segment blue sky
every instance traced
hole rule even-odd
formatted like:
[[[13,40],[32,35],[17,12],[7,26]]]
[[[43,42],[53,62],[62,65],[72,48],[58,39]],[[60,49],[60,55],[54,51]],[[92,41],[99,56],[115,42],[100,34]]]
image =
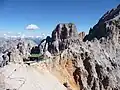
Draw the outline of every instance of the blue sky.
[[[32,34],[37,35],[39,35],[39,33],[43,33],[48,34],[46,33],[51,33],[58,23],[64,23],[71,22],[75,23],[79,32],[82,31],[88,32],[89,28],[96,24],[101,16],[107,11],[115,7],[119,4],[120,4],[120,0],[0,0],[0,32],[11,32],[15,33],[19,32]],[[26,30],[25,27],[30,24],[34,24],[40,27],[39,28],[38,30],[31,31],[33,30]]]

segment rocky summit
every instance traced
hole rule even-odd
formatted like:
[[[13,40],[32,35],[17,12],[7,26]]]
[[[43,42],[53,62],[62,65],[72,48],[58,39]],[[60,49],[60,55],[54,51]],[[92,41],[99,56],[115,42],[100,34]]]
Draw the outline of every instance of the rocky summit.
[[[62,23],[57,25],[56,27],[53,31],[51,36],[47,36],[45,40],[44,38],[36,48],[40,51],[42,58],[37,58],[37,61],[35,60],[35,63],[30,64],[26,65],[23,59],[28,60],[30,60],[28,58],[24,58],[20,59],[23,63],[19,63],[19,65],[15,66],[19,68],[19,71],[16,69],[13,71],[17,73],[12,75],[15,76],[19,74],[16,72],[20,72],[20,67],[24,70],[24,76],[21,72],[21,74],[24,78],[24,83],[20,84],[20,86],[18,90],[27,90],[27,85],[32,85],[34,86],[30,88],[32,88],[40,90],[120,90],[120,36],[120,5],[117,6],[117,7],[109,11],[101,17],[98,23],[92,28],[90,28],[89,32],[86,36],[84,32],[78,33],[77,30],[76,26],[72,23]],[[10,51],[14,54],[9,54],[10,58],[12,55],[17,56],[19,55],[22,56],[28,57],[27,53],[30,48],[31,51],[31,49],[30,45],[26,44],[29,49],[24,50],[25,46],[23,42],[13,45],[18,47],[15,47],[17,48]],[[3,74],[2,72],[0,76],[0,77],[7,76],[7,71],[4,72],[5,67],[2,67]],[[5,79],[8,86],[10,88],[9,84],[14,88],[18,86],[18,85],[15,86],[10,84],[9,80]],[[7,56],[5,56],[5,52],[1,58],[6,61]],[[18,58],[13,59],[13,57],[8,61],[16,61]],[[8,53],[9,51],[5,51],[3,47],[1,50],[3,53],[3,51]],[[6,88],[5,87],[2,82],[0,82],[2,87]],[[33,79],[30,79],[32,76],[37,78]],[[15,50],[18,54],[13,53]],[[44,83],[46,82],[44,81],[45,79],[48,83]],[[35,84],[39,83],[39,85],[38,86]],[[48,84],[53,83],[51,86]],[[22,64],[22,66],[19,67],[17,66],[21,65]],[[13,68],[13,65],[9,67]],[[31,74],[31,76],[30,76],[27,74]],[[44,89],[39,89],[39,88],[43,88]],[[10,65],[8,63],[8,65],[6,67]],[[29,83],[29,79],[31,80]],[[42,82],[38,81],[41,80]],[[45,88],[48,87],[50,88]],[[5,89],[8,90],[10,89]]]

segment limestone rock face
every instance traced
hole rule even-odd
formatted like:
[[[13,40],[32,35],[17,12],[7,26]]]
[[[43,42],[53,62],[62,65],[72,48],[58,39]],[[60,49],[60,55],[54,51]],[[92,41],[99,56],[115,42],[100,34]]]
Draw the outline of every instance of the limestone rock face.
[[[55,29],[54,31],[53,29],[52,35],[52,39],[55,40],[60,39],[61,41],[68,38],[74,37],[78,37],[78,35],[77,30],[75,25],[71,23],[68,23],[64,24],[58,24],[56,28]]]
[[[44,40],[40,43],[39,48],[40,46],[40,50],[43,50],[40,52],[44,53],[42,52],[44,51],[48,51],[53,54],[58,53],[63,50],[67,48],[68,44],[70,44],[70,43],[74,38],[79,39],[78,33],[75,25],[71,23],[68,23],[64,24],[58,24],[55,29],[54,31],[53,29],[52,36],[53,37],[49,37],[49,36]]]
[[[119,6],[115,9],[113,9],[105,14],[93,28],[94,29],[90,29],[89,34],[83,39],[87,42],[84,42],[89,45],[87,45],[88,51],[89,49],[93,57],[89,56],[89,60],[84,60],[85,62],[84,61],[85,66],[87,66],[89,66],[89,69],[86,67],[86,71],[87,70],[89,75],[88,76],[89,83],[87,84],[89,85],[93,85],[93,88],[97,90],[119,90],[120,88],[120,76],[119,70],[120,66],[119,53],[119,49],[120,45],[119,40],[120,34],[119,36],[120,28],[120,5],[117,5]],[[95,76],[91,76],[92,74],[96,74],[97,78]],[[93,71],[88,71],[90,70],[95,70]],[[90,86],[90,89],[92,89]],[[89,79],[90,77],[90,81]]]
[[[52,36],[52,45],[53,49],[50,50],[55,52],[52,53],[56,52],[58,53],[58,52],[67,48],[69,40],[71,39],[78,38],[78,35],[77,30],[75,25],[71,23],[67,23],[69,24],[58,24],[56,28],[55,29],[54,31],[53,29]]]
[[[69,30],[66,26],[66,24],[59,24],[52,34],[52,42],[50,47],[54,46],[56,48],[51,49],[50,53],[55,53],[53,58],[52,59],[51,63],[46,63],[47,66],[54,75],[63,83],[68,82],[73,90],[120,90],[120,48],[120,44],[119,39],[120,35],[120,20],[119,15],[120,17],[120,13],[119,5],[117,8],[109,12],[100,19],[98,23],[94,27],[90,29],[89,34],[85,36],[84,41],[83,43],[80,39],[81,38],[76,38],[78,37],[78,33],[76,33],[76,28],[73,34],[68,34]],[[63,27],[65,31],[63,34],[62,30],[62,26]],[[56,50],[58,54],[56,56],[56,52],[53,51]]]

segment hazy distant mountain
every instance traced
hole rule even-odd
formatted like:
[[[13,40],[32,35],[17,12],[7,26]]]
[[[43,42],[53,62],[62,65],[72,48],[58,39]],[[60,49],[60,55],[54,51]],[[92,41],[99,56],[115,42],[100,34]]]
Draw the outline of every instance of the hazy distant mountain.
[[[32,40],[36,43],[39,44],[41,40],[45,38],[46,36],[43,34],[42,34],[38,36],[34,36],[36,35],[32,36],[31,34],[31,36],[23,34],[16,34],[18,35],[11,34],[13,35],[8,34],[4,33],[6,34],[0,36],[0,39],[4,40],[2,39],[6,40],[10,40],[21,39],[27,39]]]

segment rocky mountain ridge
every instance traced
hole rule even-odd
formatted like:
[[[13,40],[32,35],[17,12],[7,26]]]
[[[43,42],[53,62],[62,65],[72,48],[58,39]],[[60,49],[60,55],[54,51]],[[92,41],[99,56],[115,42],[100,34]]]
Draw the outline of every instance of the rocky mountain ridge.
[[[120,17],[119,19],[120,13],[120,5],[118,5],[118,7],[106,13],[93,28],[90,29],[89,34],[85,36],[85,34],[83,33],[78,34],[76,26],[72,23],[64,23],[58,24],[52,33],[52,37],[48,36],[43,40],[41,42],[38,46],[39,46],[40,51],[44,56],[45,61],[42,61],[36,65],[34,66],[38,68],[43,68],[43,66],[59,80],[68,90],[120,90],[120,48],[120,34]],[[79,38],[84,38],[82,42],[82,39]],[[21,48],[21,43],[19,47]],[[17,50],[21,50],[22,49],[17,49]],[[21,55],[24,56],[24,54]]]
[[[120,15],[120,10],[119,5],[116,9],[112,10],[103,16],[99,21],[93,28],[94,29],[90,29],[89,34],[85,36],[86,37],[82,40],[85,42],[80,41],[75,25],[70,23],[66,24],[59,24],[53,31],[51,39],[54,40],[50,42],[50,46],[48,43],[48,46],[45,51],[49,51],[50,53],[55,55],[55,58],[53,58],[54,62],[52,65],[48,64],[48,67],[52,67],[54,68],[50,71],[60,71],[56,74],[52,73],[57,76],[65,77],[67,77],[62,80],[63,82],[68,81],[68,82],[71,86],[73,90],[119,90],[120,88],[120,72],[119,74],[120,67],[120,63],[119,59],[120,53],[119,49],[120,45],[119,42],[120,22],[120,18],[118,18]],[[75,87],[80,87],[76,89],[75,88]],[[70,35],[70,31],[71,29],[71,33]],[[61,33],[64,32],[63,34]],[[53,52],[50,51],[55,51]]]

